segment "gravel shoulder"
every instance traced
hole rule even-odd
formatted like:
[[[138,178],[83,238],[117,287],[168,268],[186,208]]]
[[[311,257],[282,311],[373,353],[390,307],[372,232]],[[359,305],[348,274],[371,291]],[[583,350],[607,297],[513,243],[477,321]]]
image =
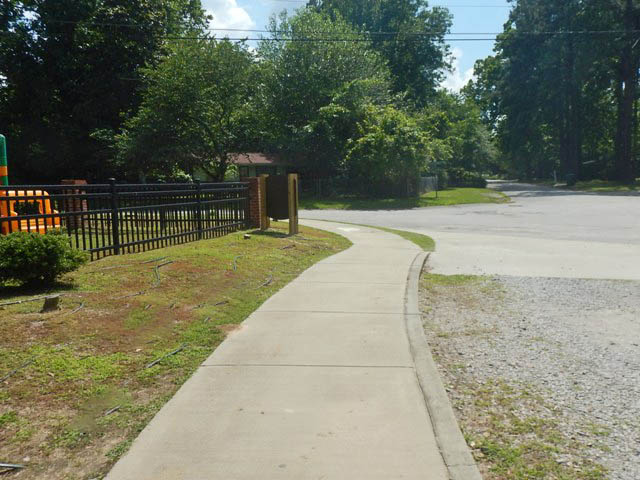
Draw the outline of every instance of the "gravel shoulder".
[[[534,478],[631,480],[640,478],[640,282],[557,278],[445,276],[425,273],[421,282],[421,306],[426,333],[466,439],[486,479]]]

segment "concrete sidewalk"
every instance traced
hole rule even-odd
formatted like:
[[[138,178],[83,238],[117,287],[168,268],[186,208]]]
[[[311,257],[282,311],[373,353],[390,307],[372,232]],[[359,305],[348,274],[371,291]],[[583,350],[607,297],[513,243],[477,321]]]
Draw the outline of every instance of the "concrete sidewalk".
[[[319,222],[304,223],[347,236],[354,246],[315,265],[268,300],[244,322],[241,329],[231,334],[146,427],[128,452],[109,473],[106,480],[193,480],[322,479],[369,480],[410,479],[447,480],[449,476],[436,441],[410,351],[405,322],[405,293],[408,271],[420,250],[415,245],[395,235],[370,228]]]

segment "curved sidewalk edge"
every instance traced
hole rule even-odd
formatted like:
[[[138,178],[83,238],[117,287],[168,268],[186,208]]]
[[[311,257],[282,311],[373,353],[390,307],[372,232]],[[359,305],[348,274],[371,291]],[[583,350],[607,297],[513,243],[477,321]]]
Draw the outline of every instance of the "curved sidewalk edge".
[[[461,432],[450,402],[427,341],[422,323],[418,298],[420,275],[429,256],[428,252],[417,254],[408,274],[405,301],[405,316],[407,333],[415,366],[416,373],[430,416],[437,443],[449,473],[451,480],[483,480],[481,475]]]

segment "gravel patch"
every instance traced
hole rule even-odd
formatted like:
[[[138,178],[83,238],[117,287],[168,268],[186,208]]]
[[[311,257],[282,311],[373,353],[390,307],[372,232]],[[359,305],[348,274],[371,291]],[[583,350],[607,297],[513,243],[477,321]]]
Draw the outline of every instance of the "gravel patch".
[[[426,332],[465,432],[475,428],[469,415],[482,411],[477,402],[478,392],[472,388],[502,382],[527,388],[540,401],[519,403],[517,415],[525,416],[534,413],[549,421],[568,439],[567,448],[553,453],[555,461],[561,464],[580,463],[580,459],[604,466],[607,470],[606,478],[617,480],[637,480],[640,476],[640,282],[601,280],[516,277],[497,277],[448,285],[429,284],[427,275],[421,297]]]

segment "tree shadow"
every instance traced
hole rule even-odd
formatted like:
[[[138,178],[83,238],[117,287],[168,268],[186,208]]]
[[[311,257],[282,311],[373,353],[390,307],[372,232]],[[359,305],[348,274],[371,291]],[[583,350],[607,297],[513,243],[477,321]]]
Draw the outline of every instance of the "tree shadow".
[[[10,283],[0,284],[0,300],[4,300],[17,297],[26,296],[44,296],[61,292],[68,291],[75,289],[76,285],[70,282],[58,281],[53,284],[47,285],[10,284]]]
[[[290,236],[288,233],[272,230],[258,230],[260,229],[249,232],[252,235],[260,236],[264,236],[274,238],[286,238]]]

